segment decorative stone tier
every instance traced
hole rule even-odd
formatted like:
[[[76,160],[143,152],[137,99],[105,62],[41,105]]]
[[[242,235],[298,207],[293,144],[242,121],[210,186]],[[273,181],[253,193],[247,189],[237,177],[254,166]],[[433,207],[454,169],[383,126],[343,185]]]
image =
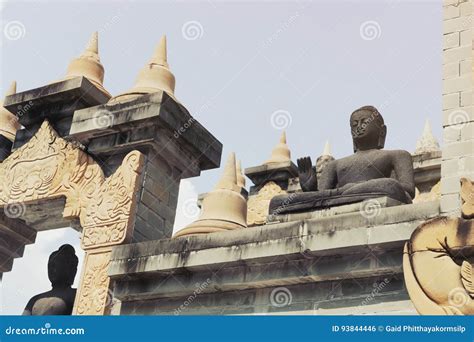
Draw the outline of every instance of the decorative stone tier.
[[[36,239],[37,231],[25,223],[21,220],[9,218],[5,214],[3,209],[0,212],[0,281],[2,273],[11,271],[14,258],[20,258],[23,256],[25,245],[34,243]]]
[[[298,171],[296,165],[291,161],[287,161],[283,162],[273,163],[247,168],[245,170],[245,174],[254,184],[249,191],[251,195],[255,194],[268,182],[272,181],[279,185],[282,189],[286,190],[288,187],[288,180],[298,176]]]
[[[17,132],[13,147],[15,149],[26,143],[37,131],[46,118],[58,134],[62,137],[68,135],[71,125],[74,111],[82,108],[94,106],[107,102],[110,97],[105,94],[90,81],[84,77],[76,77],[71,79],[58,82],[37,88],[7,96],[4,103],[4,107],[17,116],[21,125],[25,127]]]
[[[373,217],[365,217],[359,212],[342,214],[335,216],[259,226],[242,230],[182,238],[151,241],[114,247],[108,272],[114,282],[114,296],[122,301],[120,314],[240,314],[281,313],[316,314],[329,313],[349,307],[358,307],[361,313],[374,310],[385,311],[414,311],[407,301],[408,297],[403,281],[402,262],[403,246],[418,225],[428,219],[439,215],[439,201],[383,208]],[[404,303],[410,307],[400,307]]]

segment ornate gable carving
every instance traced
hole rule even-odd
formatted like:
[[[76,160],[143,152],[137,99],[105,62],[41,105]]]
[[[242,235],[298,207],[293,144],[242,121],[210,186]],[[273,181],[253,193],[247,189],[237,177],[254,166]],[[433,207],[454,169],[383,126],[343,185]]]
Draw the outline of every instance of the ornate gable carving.
[[[87,249],[113,245],[122,243],[132,231],[133,217],[140,176],[145,157],[138,151],[133,151],[126,155],[121,165],[114,174],[106,179],[101,168],[93,159],[74,143],[66,141],[57,134],[48,122],[44,121],[37,133],[24,145],[10,155],[0,166],[0,206],[12,203],[28,202],[62,196],[66,197],[66,204],[63,214],[65,218],[79,217],[83,230],[82,247]]]

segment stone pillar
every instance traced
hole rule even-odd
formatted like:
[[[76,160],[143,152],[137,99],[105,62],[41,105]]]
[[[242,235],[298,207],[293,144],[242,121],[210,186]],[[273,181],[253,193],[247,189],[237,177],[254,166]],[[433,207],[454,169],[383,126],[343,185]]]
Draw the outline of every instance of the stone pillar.
[[[76,111],[69,138],[79,141],[87,147],[87,151],[99,161],[106,173],[113,172],[125,154],[133,150],[140,150],[145,156],[145,164],[140,185],[133,241],[137,242],[171,237],[173,229],[180,179],[198,176],[202,170],[217,168],[220,163],[222,144],[215,138],[197,121],[189,113],[186,108],[163,91],[159,91],[125,102],[113,102],[99,106]]]
[[[441,213],[446,214],[459,215],[461,202],[459,197],[460,183],[460,177],[467,177],[474,180],[474,122],[473,97],[474,81],[473,48],[473,28],[474,24],[473,13],[474,0],[444,0],[443,7],[444,20],[443,29],[443,137],[441,175]]]

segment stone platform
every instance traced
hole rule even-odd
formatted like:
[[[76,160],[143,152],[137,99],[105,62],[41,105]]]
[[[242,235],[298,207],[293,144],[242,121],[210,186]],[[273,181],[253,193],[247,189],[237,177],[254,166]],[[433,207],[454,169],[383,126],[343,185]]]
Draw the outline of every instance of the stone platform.
[[[439,202],[430,202],[381,208],[374,217],[364,217],[361,212],[343,213],[335,216],[306,219],[207,235],[150,241],[115,247],[108,273],[115,283],[114,297],[121,301],[120,314],[300,314],[328,314],[347,313],[346,309],[351,308],[351,313],[414,313],[404,286],[402,266],[403,245],[417,226],[426,220],[439,215]]]

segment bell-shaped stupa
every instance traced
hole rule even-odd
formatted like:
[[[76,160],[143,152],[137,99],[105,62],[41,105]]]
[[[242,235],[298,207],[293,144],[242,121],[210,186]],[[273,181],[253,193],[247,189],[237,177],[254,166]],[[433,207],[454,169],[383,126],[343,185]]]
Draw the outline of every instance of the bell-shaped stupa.
[[[291,161],[291,153],[287,144],[286,134],[283,130],[279,143],[273,148],[270,159],[263,163],[265,164],[278,163]]]
[[[72,60],[69,65],[65,76],[63,80],[71,79],[77,77],[85,77],[107,95],[111,96],[109,92],[103,87],[104,75],[104,68],[100,61],[98,45],[98,32],[94,32],[89,41],[84,52],[78,57]]]
[[[237,170],[236,163],[235,154],[231,153],[225,166],[223,175],[212,192],[207,193],[202,202],[202,211],[199,219],[195,221],[183,229],[177,232],[173,237],[179,237],[191,235],[196,235],[229,230],[241,229],[247,227],[247,201],[241,193],[241,188],[238,184]]]
[[[112,98],[109,102],[126,102],[140,96],[160,91],[160,90],[165,92],[170,96],[174,98],[175,82],[175,77],[169,68],[167,60],[167,43],[166,36],[163,36],[160,41],[149,63],[140,71],[133,87],[133,88],[126,92]]]

